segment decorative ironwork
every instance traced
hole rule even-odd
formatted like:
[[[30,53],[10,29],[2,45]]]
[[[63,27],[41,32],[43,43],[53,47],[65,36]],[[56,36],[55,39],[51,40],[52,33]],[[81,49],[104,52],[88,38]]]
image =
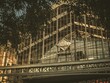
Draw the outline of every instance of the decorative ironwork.
[[[98,74],[103,73],[108,73],[109,75],[110,71],[110,59],[105,59],[107,60],[102,60],[86,61],[75,62],[63,63],[59,63],[47,64],[43,64],[27,65],[20,66],[4,67],[0,68],[1,71],[3,71],[4,69],[5,73],[4,74],[0,74],[0,76],[16,76],[23,75],[23,76],[27,75],[31,75],[35,74],[36,76],[36,74],[40,75],[41,73],[43,74],[47,73],[45,74],[48,74],[48,72],[55,73],[57,72],[58,73],[64,72],[62,73],[70,72],[74,72],[71,74],[78,73],[89,73],[87,74],[94,73]]]

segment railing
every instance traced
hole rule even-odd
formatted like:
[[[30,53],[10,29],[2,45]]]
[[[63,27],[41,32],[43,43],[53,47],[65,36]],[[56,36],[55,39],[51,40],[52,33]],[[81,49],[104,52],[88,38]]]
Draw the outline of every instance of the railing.
[[[4,67],[0,67],[0,71],[1,71],[0,77],[5,78],[3,77],[7,77],[8,79],[12,78],[10,79],[15,80],[17,77],[17,81],[19,78],[20,80],[23,79],[27,79],[35,77],[37,78],[38,77],[45,77],[60,76],[69,76],[67,75],[71,76],[70,75],[74,76],[78,75],[82,76],[83,75],[109,75],[110,77],[110,59],[104,59],[100,60],[96,60],[86,61],[68,62],[59,63],[43,64],[44,63],[40,64],[42,63],[36,64],[24,65],[20,66],[22,65],[10,66]]]
[[[40,64],[28,65],[16,66],[4,67],[0,67],[0,71],[5,71],[4,74],[0,74],[0,76],[9,76],[16,75],[14,76],[19,75],[25,75],[23,76],[28,75],[34,74],[35,76],[35,74],[40,75],[45,73],[47,74],[49,72],[54,73],[58,72],[62,72],[65,73],[69,71],[70,73],[70,71],[74,73],[110,73],[110,59],[105,59],[107,60],[99,60],[85,61],[75,62],[61,63],[45,64]]]

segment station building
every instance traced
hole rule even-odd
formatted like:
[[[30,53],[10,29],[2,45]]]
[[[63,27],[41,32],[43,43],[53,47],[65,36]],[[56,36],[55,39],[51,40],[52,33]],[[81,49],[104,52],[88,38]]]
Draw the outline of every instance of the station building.
[[[22,38],[22,42],[18,45],[18,54],[17,61],[18,59],[18,64],[26,64],[45,63],[63,62],[70,61],[89,60],[100,59],[109,58],[110,56],[110,47],[109,32],[102,26],[100,21],[98,20],[98,16],[95,15],[91,12],[87,12],[86,14],[82,15],[78,16],[80,15],[74,14],[71,10],[70,12],[70,7],[68,4],[68,3],[62,1],[58,3],[52,5],[53,12],[51,15],[47,25],[44,25],[44,26],[43,30],[39,31],[36,37],[32,38],[31,35],[29,35],[24,38]],[[90,11],[89,9],[88,11]]]

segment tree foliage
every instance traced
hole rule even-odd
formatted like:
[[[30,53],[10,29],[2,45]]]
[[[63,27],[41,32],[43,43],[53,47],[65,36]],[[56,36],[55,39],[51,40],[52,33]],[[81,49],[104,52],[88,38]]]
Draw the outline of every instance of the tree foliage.
[[[47,21],[50,16],[49,16],[51,12],[51,6],[52,2],[59,1],[57,0],[0,0],[0,44],[6,44],[8,39],[12,44],[14,48],[15,47],[16,48],[19,42],[20,34],[23,34],[28,33],[33,35],[34,36],[39,29],[41,25],[42,25]],[[100,20],[101,20],[101,24],[106,28],[109,29],[110,25],[109,26],[110,20],[110,9],[109,0],[65,0],[63,1],[68,1],[71,8],[76,14],[83,14],[87,13],[88,9],[92,11],[95,15],[98,15]]]
[[[71,6],[71,9],[77,14],[84,14],[88,12],[88,10],[92,11],[94,15],[97,15],[98,16],[100,21],[101,21],[101,23],[105,28],[109,30],[110,24],[109,25],[110,21],[110,6],[109,2],[110,2],[109,0],[66,0],[64,1],[68,1],[70,6]]]
[[[19,43],[20,33],[23,34],[28,33],[33,35],[34,36],[39,28],[40,26],[44,24],[44,22],[46,22],[49,17],[51,10],[51,3],[55,0],[0,0],[0,44],[6,44],[8,39],[12,44],[12,46],[16,48],[18,43]]]

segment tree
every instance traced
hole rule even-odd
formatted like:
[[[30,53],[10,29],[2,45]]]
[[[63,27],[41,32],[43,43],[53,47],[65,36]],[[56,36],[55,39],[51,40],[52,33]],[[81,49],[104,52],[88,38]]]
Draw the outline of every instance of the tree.
[[[8,39],[11,42],[13,47],[16,48],[17,48],[18,43],[20,42],[19,37],[20,39],[20,33],[23,34],[28,33],[33,35],[33,36],[35,35],[37,31],[40,27],[42,25],[46,22],[47,22],[47,21],[50,16],[49,16],[51,12],[51,3],[55,1],[53,0],[0,0],[0,44],[6,44]]]
[[[51,5],[53,2],[57,2],[59,0],[0,0],[0,44],[6,44],[8,39],[12,44],[12,46],[17,48],[17,44],[19,43],[19,35],[22,34],[28,33],[33,35],[34,36],[41,26],[42,25],[47,22],[48,18],[50,17],[51,9]],[[86,13],[88,9],[92,11],[95,15],[98,15],[99,19],[100,21],[101,19],[101,24],[107,29],[109,29],[110,25],[109,26],[110,20],[110,10],[109,0],[65,0],[63,1],[68,1],[69,5],[70,7],[71,5],[71,10],[72,10],[76,13],[80,15],[80,14],[84,14]]]
[[[63,1],[68,1],[70,6],[71,6],[71,8],[75,13],[79,14],[83,14],[87,13],[88,10],[92,11],[94,15],[97,15],[98,16],[100,21],[101,21],[101,23],[104,27],[105,28],[109,30],[110,24],[109,25],[110,21],[110,9],[109,0],[65,0]]]

